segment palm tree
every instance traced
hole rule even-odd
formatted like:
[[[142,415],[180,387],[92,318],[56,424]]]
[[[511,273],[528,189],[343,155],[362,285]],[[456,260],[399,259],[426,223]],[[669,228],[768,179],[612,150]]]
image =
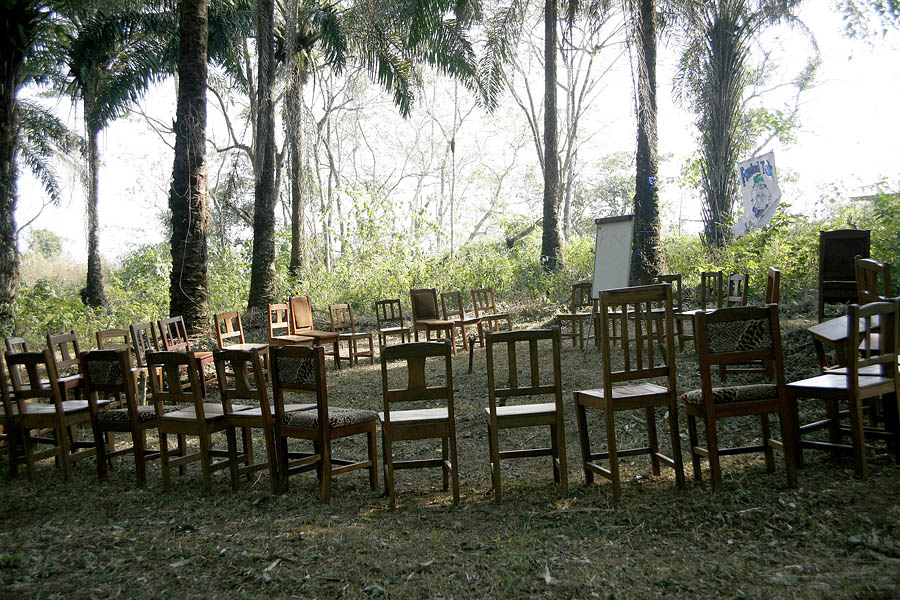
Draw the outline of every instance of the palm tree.
[[[556,71],[557,31],[558,22],[557,13],[557,0],[545,0],[544,28],[544,161],[543,218],[543,229],[541,251],[541,261],[545,270],[552,272],[558,271],[562,265],[559,220],[559,167],[557,125],[558,119],[556,97],[557,78]]]

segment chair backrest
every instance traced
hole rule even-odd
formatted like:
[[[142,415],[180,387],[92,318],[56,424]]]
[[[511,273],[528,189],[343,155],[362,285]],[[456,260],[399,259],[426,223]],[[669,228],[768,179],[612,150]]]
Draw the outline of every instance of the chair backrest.
[[[5,343],[6,351],[11,353],[28,352],[28,348],[26,340],[22,337],[5,337]]]
[[[128,351],[130,360],[133,351],[129,336],[129,331],[125,329],[117,328],[108,329],[97,331],[95,335],[98,350],[116,350],[123,349]]]
[[[236,311],[214,314],[214,324],[217,340],[218,347],[223,348],[230,344],[241,344],[245,343],[240,313]]]
[[[290,308],[288,304],[270,304],[268,307],[268,335],[270,339],[280,336],[290,335],[291,331],[290,316]]]
[[[315,395],[317,405],[319,430],[321,435],[325,434],[329,425],[327,391],[324,348],[320,346],[311,347],[289,345],[270,348],[271,373],[276,423],[282,423],[284,416],[284,392],[295,392]]]
[[[411,289],[410,294],[413,322],[424,319],[439,319],[440,317],[438,310],[437,296],[435,288],[429,288],[427,289]]]
[[[855,281],[855,268],[854,263],[855,257],[870,258],[870,244],[871,232],[867,230],[844,229],[842,230],[820,231],[819,256],[819,283],[830,281]]]
[[[613,384],[652,378],[666,378],[668,390],[675,390],[675,374],[674,317],[671,285],[667,284],[658,284],[601,291],[599,302],[600,326],[600,336],[605,393],[611,398]],[[622,368],[614,372],[612,362],[613,349],[610,322],[613,318],[621,319],[623,323],[620,334],[624,358]],[[663,319],[653,316],[653,308],[663,308]]]
[[[729,276],[727,284],[727,291],[724,300],[724,306],[730,307],[733,306],[743,306],[747,305],[749,286],[749,275],[746,273],[735,273]]]
[[[213,351],[219,389],[224,412],[227,416],[233,412],[233,402],[240,400],[252,400],[258,402],[265,424],[271,425],[272,419],[263,366],[263,349],[254,348],[250,350],[226,349],[217,349]]]
[[[349,329],[351,333],[355,333],[354,319],[352,309],[349,304],[345,303],[330,305],[329,312],[331,324],[331,330],[335,332],[340,332]]]
[[[137,406],[137,392],[135,379],[131,374],[131,360],[130,351],[126,348],[94,350],[82,353],[80,357],[81,370],[84,378],[86,392],[90,402],[92,411],[96,411],[96,401],[101,395],[105,397],[113,395],[120,400],[124,396],[130,422],[138,423]]]
[[[24,352],[14,353],[8,352],[4,355],[9,373],[18,373],[18,377],[11,377],[12,386],[11,397],[17,404],[21,415],[23,414],[25,402],[33,401],[42,402],[51,402],[56,405],[56,410],[62,410],[61,405],[62,399],[59,394],[59,387],[55,385],[48,385],[43,379],[43,374],[47,373],[51,381],[59,377],[48,348],[41,352]]]
[[[158,418],[164,414],[163,407],[166,403],[180,405],[186,404],[194,406],[198,421],[203,422],[205,417],[202,396],[202,390],[196,365],[190,356],[185,351],[157,351],[149,350],[146,355],[147,365],[152,396]],[[186,387],[183,382],[185,372],[187,376]]]
[[[0,402],[2,402],[2,407],[5,416],[12,415],[14,411],[13,407],[17,404],[13,398],[9,381],[6,375],[5,361],[0,361]],[[8,421],[6,425],[6,439],[9,440],[8,432],[13,428],[12,423]],[[7,440],[7,446],[12,445]]]
[[[562,411],[562,388],[560,350],[560,329],[554,326],[548,329],[490,332],[485,333],[486,349],[486,360],[488,380],[489,409],[495,417],[498,398],[502,405],[509,398],[531,398],[537,396],[553,395],[558,411]],[[497,378],[494,345],[506,344],[506,377]],[[521,349],[523,345],[527,345],[527,355],[528,377],[526,385],[520,385],[519,371],[523,367],[518,359],[517,349]],[[550,346],[550,369],[541,370],[540,357],[540,346]],[[497,354],[502,363],[503,351]]]
[[[704,309],[715,308],[721,308],[723,301],[723,273],[720,271],[706,271],[701,273],[700,296],[700,308]],[[710,303],[714,305],[711,308]]]
[[[570,309],[572,314],[576,314],[580,312],[591,312],[593,308],[594,302],[591,297],[592,285],[592,281],[584,281],[573,284],[570,303]]]
[[[401,303],[399,299],[387,299],[374,301],[377,325],[378,330],[387,326],[391,326],[404,327],[404,321]]]
[[[190,351],[191,349],[183,317],[179,315],[174,317],[166,318],[158,320],[157,324],[160,336],[162,349],[166,351]]]
[[[682,293],[682,274],[661,274],[656,276],[655,281],[658,284],[668,284],[672,286],[673,306],[673,310],[677,313],[682,310],[682,302],[683,298]]]
[[[445,401],[451,419],[453,419],[453,381],[450,340],[439,342],[414,342],[385,347],[381,354],[381,366],[384,409],[387,419],[393,403]],[[436,359],[444,359],[444,381],[442,385],[429,385],[425,364],[431,359]],[[400,382],[396,381],[402,372],[398,369],[391,369],[393,377],[389,378],[388,364],[397,361],[406,361],[406,385],[402,387],[397,386]],[[391,387],[390,379],[394,379],[395,387]]]
[[[461,292],[458,290],[455,291],[445,292],[441,292],[441,309],[444,320],[458,319],[462,320],[466,318],[463,304]]]
[[[858,385],[858,374],[860,369],[873,365],[881,365],[882,377],[893,378],[897,377],[898,337],[900,333],[900,298],[874,302],[861,306],[854,304],[849,305],[847,313],[848,319],[848,348],[860,348],[861,352],[850,352],[847,369],[848,385]]]
[[[767,273],[767,279],[765,297],[765,304],[778,304],[780,301],[780,286],[781,272],[779,269],[769,266]]]
[[[46,337],[49,356],[57,373],[63,376],[77,372],[79,367],[78,360],[80,353],[76,331],[72,330],[69,333],[57,335],[47,335]]]
[[[159,343],[157,335],[152,323],[147,322],[129,325],[129,330],[136,361],[138,368],[146,367],[146,353],[150,350],[159,351]]]
[[[309,296],[295,296],[289,298],[291,322],[291,333],[296,334],[305,330],[315,329],[312,312],[311,301]]]
[[[694,315],[695,339],[702,386],[707,394],[711,394],[712,385],[711,370],[712,365],[745,364],[757,361],[774,361],[774,373],[779,390],[779,394],[786,393],[785,388],[782,348],[777,305],[771,304],[764,307],[745,306],[724,308],[708,312],[699,312]]]
[[[473,311],[476,317],[479,317],[486,314],[495,314],[498,312],[496,306],[494,292],[492,288],[482,288],[484,289],[471,290],[471,294],[473,305]]]
[[[860,305],[886,300],[892,296],[890,265],[868,258],[862,258],[858,256],[855,259],[855,277],[857,284],[858,301]]]

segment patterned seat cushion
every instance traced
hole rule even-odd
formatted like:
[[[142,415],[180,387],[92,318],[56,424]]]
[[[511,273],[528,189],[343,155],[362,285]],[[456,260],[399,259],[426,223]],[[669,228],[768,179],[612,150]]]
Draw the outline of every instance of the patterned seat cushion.
[[[749,320],[721,322],[708,324],[708,348],[711,353],[740,352],[768,349],[772,347],[772,340],[769,321]]]
[[[315,383],[316,371],[316,364],[314,360],[310,358],[303,358],[287,356],[280,356],[278,360],[278,377],[281,382],[285,384],[294,385],[311,384]]]
[[[86,372],[88,381],[92,385],[110,385],[121,386],[124,382],[120,360],[88,360],[86,363]]]
[[[107,422],[128,422],[130,419],[127,408],[118,408],[100,411],[97,416],[98,421]],[[151,420],[155,418],[155,410],[153,406],[137,406],[138,420],[144,422]],[[164,412],[172,412],[178,410],[179,406],[167,406],[163,408]]]
[[[777,386],[773,384],[754,384],[756,385],[733,386],[712,388],[713,404],[719,404],[744,402],[775,399],[778,398]],[[681,400],[686,403],[698,405],[703,405],[702,390],[696,389],[681,395]]]
[[[330,428],[338,428],[376,420],[376,415],[374,411],[336,407],[328,407],[329,424]],[[282,425],[314,429],[318,427],[318,410],[314,408],[307,410],[302,410],[285,414],[282,421]]]

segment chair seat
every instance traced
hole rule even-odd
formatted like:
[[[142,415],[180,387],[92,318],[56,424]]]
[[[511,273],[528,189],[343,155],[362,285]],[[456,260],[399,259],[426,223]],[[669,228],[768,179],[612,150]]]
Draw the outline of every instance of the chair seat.
[[[348,332],[344,333],[340,333],[339,336],[341,340],[363,339],[371,337],[373,333],[367,332]]]
[[[338,340],[339,334],[335,332],[333,332],[311,329],[306,329],[300,331],[297,335],[307,336],[315,339],[317,343],[321,344],[334,342]]]
[[[404,332],[409,333],[409,327],[385,327],[377,330],[382,333],[395,333]]]
[[[697,313],[706,312],[704,309],[691,309],[687,310],[683,310],[674,314],[676,318],[688,319],[692,319]]]
[[[392,424],[413,425],[411,424],[445,421],[449,420],[449,414],[447,408],[435,408],[431,409],[404,410],[396,411],[391,411],[390,418]],[[384,412],[379,412],[377,415],[380,421],[384,422]]]
[[[311,409],[316,408],[317,404],[285,404],[284,407],[285,413]],[[239,411],[241,417],[262,417],[262,411],[261,407],[257,407]],[[274,405],[270,405],[270,414],[275,415]]]
[[[496,406],[496,413],[498,418],[520,416],[549,415],[553,415],[556,411],[556,407],[555,403],[539,403],[535,404],[529,404],[502,406]],[[485,411],[489,414],[491,408],[485,408]]]
[[[109,409],[99,412],[97,416],[98,421],[103,422],[128,422],[130,418],[127,408],[117,408],[115,409]],[[143,422],[151,421],[156,418],[155,408],[152,406],[137,406],[137,413],[138,421]],[[180,408],[173,406],[162,408],[167,413],[176,411]]]
[[[667,388],[651,383],[641,383],[638,384],[614,386],[612,390],[614,399],[620,399],[635,398],[648,395],[664,394],[668,392]],[[576,394],[603,399],[604,397],[604,390],[603,388],[579,391]]]
[[[373,421],[377,418],[373,411],[338,407],[328,407],[328,413],[329,427],[333,429]],[[318,410],[301,410],[285,414],[281,424],[287,426],[314,429],[319,428],[318,415]]]
[[[279,336],[270,337],[269,343],[275,345],[289,345],[294,344],[301,345],[312,344],[315,340],[315,338],[303,335],[285,335]]]
[[[859,369],[859,374],[865,376],[881,376],[881,365],[870,365]],[[847,373],[847,367],[834,367],[823,370],[823,375],[837,375],[846,377]]]
[[[40,414],[55,413],[55,408],[52,404],[47,404],[34,402],[25,403],[25,414]],[[18,407],[16,404],[12,404],[12,413],[14,416],[19,414]],[[5,418],[5,409],[0,405],[0,418]]]
[[[450,320],[436,319],[419,319],[414,322],[415,327],[445,328],[452,327],[455,322]]]
[[[457,325],[477,325],[482,321],[481,317],[467,317],[463,319],[457,318],[452,319],[452,322]]]
[[[68,400],[62,402],[62,406],[64,414],[69,414],[88,410],[89,405],[87,400]],[[98,408],[111,404],[114,400],[104,399],[98,399],[97,404]]]
[[[840,377],[830,373],[786,384],[790,391],[810,390],[820,391],[837,390],[846,390],[846,377]],[[869,388],[893,384],[893,379],[882,377],[878,375],[862,375],[859,379],[859,386],[861,390],[865,390]]]
[[[224,350],[239,350],[244,351],[261,350],[266,348],[269,344],[259,343],[238,343],[224,346]]]
[[[166,420],[191,421],[197,421],[195,406],[179,407],[171,412],[167,412],[161,417]],[[204,403],[203,406],[206,421],[221,420],[224,416],[222,405],[218,403]],[[251,409],[253,407],[246,405],[233,405],[231,409],[235,412]]]
[[[773,384],[756,384],[752,385],[719,387],[712,389],[713,404],[724,404],[756,401],[778,399],[778,393],[777,386]],[[696,389],[681,395],[681,400],[687,404],[703,405],[702,389]]]

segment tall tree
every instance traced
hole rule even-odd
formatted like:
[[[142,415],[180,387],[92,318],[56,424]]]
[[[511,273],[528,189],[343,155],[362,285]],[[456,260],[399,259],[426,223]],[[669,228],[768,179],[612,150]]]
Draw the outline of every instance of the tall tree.
[[[541,251],[541,259],[544,269],[551,272],[559,270],[562,265],[559,223],[559,173],[557,127],[557,98],[556,89],[557,85],[556,62],[558,17],[557,16],[557,0],[545,0],[544,27],[544,176],[543,203],[543,229]]]
[[[298,27],[292,25],[297,20],[299,5],[298,0],[288,0],[285,31],[285,54],[287,85],[285,96],[285,126],[290,168],[291,226],[291,239],[289,273],[295,277],[299,276],[305,264],[305,244],[303,194],[302,184],[303,178],[301,170],[302,160],[302,97],[308,70],[306,54],[300,52]]]
[[[205,148],[208,24],[207,0],[181,0],[178,7],[178,35],[179,41],[177,65],[178,87],[175,129],[175,156],[169,204],[172,215],[171,251],[173,260],[170,282],[170,315],[183,315],[188,332],[194,336],[208,328],[207,232],[208,220],[208,196]]]

